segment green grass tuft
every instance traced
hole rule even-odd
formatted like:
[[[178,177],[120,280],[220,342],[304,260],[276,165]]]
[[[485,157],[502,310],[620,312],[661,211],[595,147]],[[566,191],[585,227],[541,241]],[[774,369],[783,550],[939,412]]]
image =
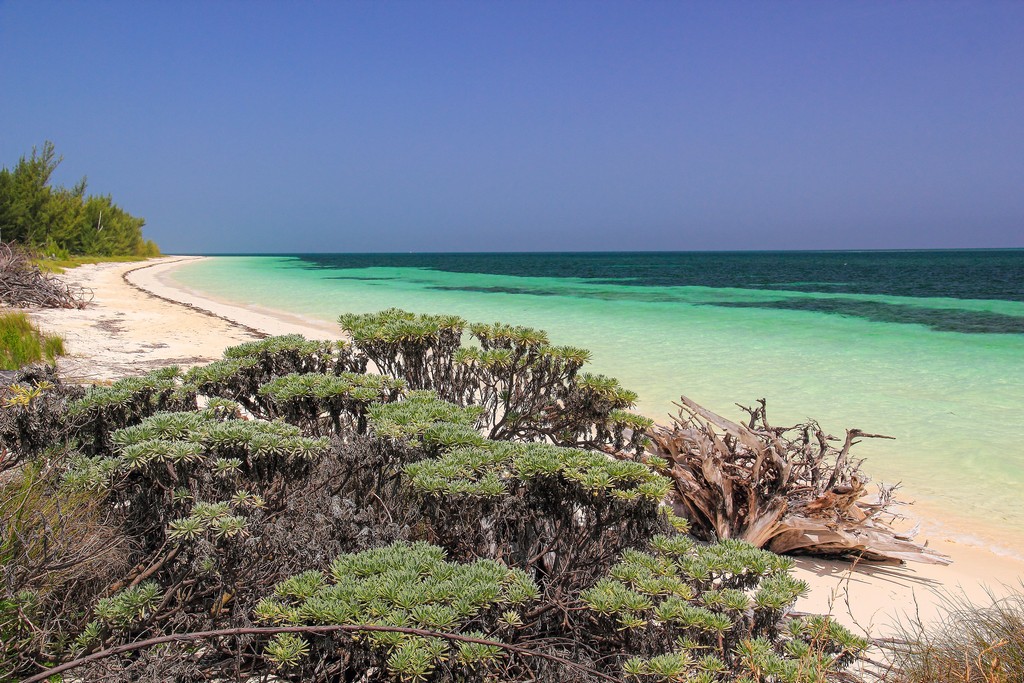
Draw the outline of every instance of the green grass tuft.
[[[52,364],[57,357],[65,354],[63,341],[59,336],[43,334],[29,319],[26,314],[19,312],[0,313],[0,370],[16,370],[24,366],[44,359]]]

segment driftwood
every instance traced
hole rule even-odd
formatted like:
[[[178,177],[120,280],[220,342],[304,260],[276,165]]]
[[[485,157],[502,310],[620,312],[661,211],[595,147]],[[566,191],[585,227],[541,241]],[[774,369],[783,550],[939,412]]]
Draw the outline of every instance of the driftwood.
[[[42,272],[32,261],[28,253],[11,243],[0,243],[0,303],[9,307],[84,308],[92,299],[92,291],[70,285],[55,277]]]
[[[851,460],[850,450],[862,438],[893,438],[850,429],[843,441],[825,433],[814,420],[786,428],[769,425],[764,398],[754,407],[739,406],[749,414],[746,424],[729,421],[682,396],[672,425],[659,427],[651,432],[653,454],[667,460],[674,483],[673,502],[679,514],[689,519],[693,533],[707,539],[735,538],[778,553],[794,553],[857,558],[877,562],[914,561],[948,565],[950,558],[912,541],[913,533],[899,533],[889,524],[899,516],[892,511],[894,487],[881,486],[873,499],[867,496],[867,477],[860,472],[860,461]]]

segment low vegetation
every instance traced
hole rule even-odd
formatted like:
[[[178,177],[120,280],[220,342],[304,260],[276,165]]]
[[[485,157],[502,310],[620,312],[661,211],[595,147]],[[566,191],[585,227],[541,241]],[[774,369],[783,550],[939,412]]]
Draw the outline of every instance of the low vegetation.
[[[35,264],[43,273],[61,274],[68,270],[83,265],[106,263],[140,262],[159,255],[159,253],[153,253],[145,256],[131,255],[99,256],[95,255],[87,256],[69,256],[62,258],[55,258],[40,256],[34,259]]]
[[[667,501],[674,485],[667,462],[649,453],[648,422],[628,411],[635,396],[613,380],[585,373],[586,351],[550,346],[543,332],[393,311],[342,318],[352,343],[313,342],[291,335],[228,348],[222,361],[182,373],[173,367],[85,390],[65,385],[51,373],[22,372],[0,398],[9,408],[0,420],[0,580],[0,680],[40,681],[65,674],[75,680],[278,681],[584,681],[790,683],[849,680],[848,668],[869,644],[826,616],[796,616],[792,609],[808,587],[791,576],[792,561],[736,539],[709,542],[695,538]]]
[[[414,314],[394,308],[377,313],[343,315],[338,321],[360,352],[385,374],[403,378],[412,389],[430,389],[442,398],[460,405],[476,405],[483,409],[480,425],[489,438],[500,440],[545,440],[562,446],[625,449],[638,453],[646,443],[643,431],[653,423],[626,410],[637,400],[637,394],[620,386],[615,379],[580,371],[591,357],[586,349],[551,345],[545,331],[503,324],[469,324],[458,316]],[[461,343],[465,331],[478,345],[466,346]]]
[[[65,354],[63,340],[60,336],[43,333],[28,318],[26,314],[19,312],[0,312],[0,370],[16,370],[26,365],[43,361],[53,363],[57,357]]]
[[[1008,683],[1024,680],[1024,583],[1000,598],[991,593],[988,605],[975,605],[962,594],[950,593],[944,595],[942,618],[935,624],[924,623],[917,619],[901,624],[897,635],[882,642],[883,651],[890,663],[884,679],[890,683]]]

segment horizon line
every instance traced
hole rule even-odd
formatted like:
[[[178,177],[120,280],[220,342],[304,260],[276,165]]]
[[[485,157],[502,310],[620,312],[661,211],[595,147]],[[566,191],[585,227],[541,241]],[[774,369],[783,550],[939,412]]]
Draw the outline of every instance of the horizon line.
[[[841,249],[705,249],[683,250],[546,250],[512,251],[359,251],[352,252],[338,251],[281,251],[251,252],[179,252],[162,254],[166,256],[295,256],[322,255],[373,256],[468,255],[555,255],[580,254],[778,254],[841,253],[910,253],[933,252],[983,252],[1024,251],[1023,247],[949,247],[927,248],[863,248]]]

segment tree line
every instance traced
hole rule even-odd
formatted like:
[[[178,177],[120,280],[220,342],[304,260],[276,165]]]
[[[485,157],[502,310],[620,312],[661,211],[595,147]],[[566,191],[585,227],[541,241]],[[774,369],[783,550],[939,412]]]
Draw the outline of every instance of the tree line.
[[[144,238],[141,232],[146,220],[132,215],[114,203],[111,195],[87,195],[85,177],[71,188],[51,185],[51,177],[64,158],[56,154],[54,143],[46,141],[40,150],[34,147],[29,156],[22,156],[13,169],[0,168],[0,240],[14,242],[49,255],[154,256],[160,253],[156,243]]]

